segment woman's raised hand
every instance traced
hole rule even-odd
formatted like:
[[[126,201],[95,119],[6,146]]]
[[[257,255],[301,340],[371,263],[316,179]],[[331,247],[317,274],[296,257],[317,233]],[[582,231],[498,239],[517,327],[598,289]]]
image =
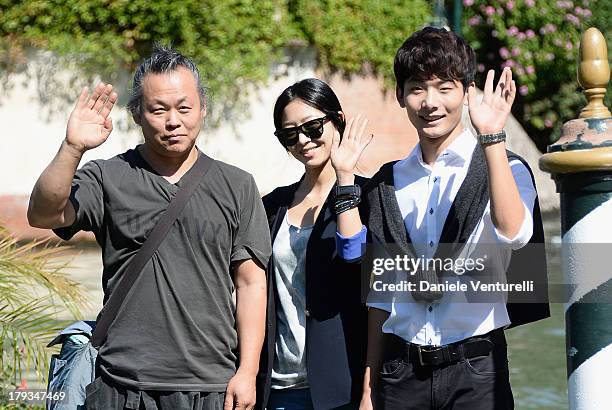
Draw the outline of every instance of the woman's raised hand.
[[[352,118],[348,121],[341,141],[339,132],[335,129],[331,151],[331,161],[338,177],[339,183],[342,176],[353,176],[356,165],[361,155],[364,150],[372,140],[374,134],[366,133],[367,119],[359,114],[357,117]]]

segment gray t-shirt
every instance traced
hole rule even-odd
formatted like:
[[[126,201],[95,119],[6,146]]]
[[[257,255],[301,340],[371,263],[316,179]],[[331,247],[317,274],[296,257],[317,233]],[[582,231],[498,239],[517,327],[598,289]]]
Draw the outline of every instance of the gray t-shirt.
[[[135,283],[116,319],[110,328],[106,341],[99,351],[100,372],[115,382],[139,390],[200,391],[223,391],[236,370],[238,345],[233,297],[232,262],[253,258],[266,267],[271,251],[269,231],[261,199],[252,176],[233,166],[215,161],[178,219]],[[173,185],[151,168],[134,148],[109,160],[95,160],[84,165],[75,175],[70,199],[76,209],[76,220],[72,226],[54,230],[62,239],[70,239],[78,230],[92,231],[101,247],[104,268],[102,282],[106,302],[113,291],[131,258],[136,254],[180,187],[185,178]]]
[[[274,260],[274,271],[277,296],[277,328],[275,344],[275,354],[272,371],[272,388],[276,389],[293,388],[304,388],[308,387],[305,350],[306,336],[306,318],[305,314],[306,300],[306,250],[313,226],[303,227],[297,227],[290,224],[287,212],[273,243]]]

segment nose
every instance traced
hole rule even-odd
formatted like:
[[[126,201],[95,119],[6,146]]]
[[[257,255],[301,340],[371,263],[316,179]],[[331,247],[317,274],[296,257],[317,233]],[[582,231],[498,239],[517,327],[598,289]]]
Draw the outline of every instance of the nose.
[[[172,109],[168,111],[168,112],[166,120],[166,127],[170,129],[174,129],[180,127],[181,123],[180,125],[179,115],[176,111]]]
[[[437,109],[438,101],[438,96],[436,91],[431,89],[428,89],[426,95],[426,96],[422,103],[422,108],[434,110],[436,107]]]
[[[298,135],[298,142],[302,145],[304,145],[310,141],[312,140],[306,135],[302,132],[299,132]]]

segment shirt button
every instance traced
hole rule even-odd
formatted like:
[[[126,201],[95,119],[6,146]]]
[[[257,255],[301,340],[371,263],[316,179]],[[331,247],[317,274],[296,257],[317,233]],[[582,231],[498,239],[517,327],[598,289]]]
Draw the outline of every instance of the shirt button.
[[[435,213],[434,212],[433,208],[430,208],[429,213],[431,214]]]
[[[307,309],[305,309],[305,316],[308,317],[310,316],[310,311]]]
[[[433,309],[432,306],[429,306],[428,309],[429,312],[432,312]]]
[[[430,241],[429,245],[431,246],[429,247],[433,247],[434,245],[433,241]]]

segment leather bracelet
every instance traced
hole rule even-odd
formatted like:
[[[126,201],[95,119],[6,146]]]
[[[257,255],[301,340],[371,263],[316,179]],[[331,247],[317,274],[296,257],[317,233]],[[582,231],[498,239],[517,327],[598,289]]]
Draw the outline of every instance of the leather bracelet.
[[[335,201],[333,209],[336,214],[339,214],[349,210],[357,207],[361,201],[360,197],[352,197],[354,198],[346,199],[339,199]]]
[[[503,141],[507,140],[506,139],[506,135],[505,130],[502,130],[501,132],[489,134],[480,134],[477,136],[478,142],[482,145],[495,143]]]

